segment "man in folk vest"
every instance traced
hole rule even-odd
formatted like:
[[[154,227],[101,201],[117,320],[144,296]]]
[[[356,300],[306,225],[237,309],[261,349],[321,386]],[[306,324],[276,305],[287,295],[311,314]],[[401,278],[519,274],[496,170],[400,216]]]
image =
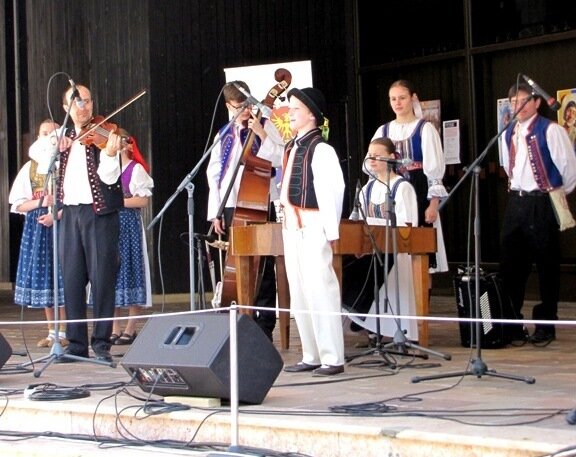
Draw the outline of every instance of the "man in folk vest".
[[[561,126],[538,114],[541,100],[527,83],[520,83],[510,88],[508,95],[517,120],[509,125],[504,134],[502,162],[508,177],[509,196],[501,232],[501,273],[505,289],[511,298],[516,317],[521,319],[527,281],[534,262],[537,268],[540,296],[540,302],[533,309],[532,318],[536,320],[553,321],[558,319],[557,314],[560,284],[560,230],[569,225],[563,224],[566,218],[572,220],[566,202],[565,195],[573,191],[576,185],[576,156],[566,132]],[[538,323],[529,341],[535,345],[544,347],[556,338],[555,326],[551,323]],[[521,339],[526,331],[518,325],[512,339]]]

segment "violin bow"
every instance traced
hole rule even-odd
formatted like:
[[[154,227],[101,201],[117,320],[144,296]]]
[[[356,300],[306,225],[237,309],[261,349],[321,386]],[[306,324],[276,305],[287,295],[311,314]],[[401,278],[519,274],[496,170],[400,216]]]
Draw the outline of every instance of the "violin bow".
[[[81,135],[74,139],[74,141],[79,141],[88,135],[107,121],[112,117],[124,109],[135,101],[141,97],[146,94],[147,90],[143,90],[137,94],[107,116],[99,122],[93,126]]]

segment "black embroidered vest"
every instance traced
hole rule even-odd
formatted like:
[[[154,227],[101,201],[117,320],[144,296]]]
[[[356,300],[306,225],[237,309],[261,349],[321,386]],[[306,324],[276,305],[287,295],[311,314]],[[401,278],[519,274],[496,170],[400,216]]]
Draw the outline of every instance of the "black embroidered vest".
[[[100,155],[100,149],[93,144],[85,147],[89,182],[93,200],[93,209],[99,215],[107,214],[114,212],[123,207],[123,196],[121,180],[121,175],[114,184],[106,184],[98,176],[97,171]],[[60,175],[57,199],[61,206],[64,196],[63,186],[64,178],[70,153],[70,149],[60,153]],[[69,129],[66,134],[72,138],[75,134],[74,129]]]
[[[296,141],[292,140],[286,145],[284,161],[286,165],[290,154],[295,154],[293,161],[291,173],[288,185],[288,200],[293,205],[302,208],[318,209],[318,204],[313,184],[313,173],[311,165],[316,145],[323,141],[320,129],[314,129]]]

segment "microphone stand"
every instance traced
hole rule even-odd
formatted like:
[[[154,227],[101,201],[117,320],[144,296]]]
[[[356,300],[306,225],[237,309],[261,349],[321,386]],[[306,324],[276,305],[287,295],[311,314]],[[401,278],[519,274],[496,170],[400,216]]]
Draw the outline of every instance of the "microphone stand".
[[[479,378],[485,375],[512,380],[523,381],[529,384],[535,384],[535,378],[529,376],[525,377],[512,374],[499,373],[494,370],[488,369],[481,356],[480,320],[480,220],[479,197],[479,182],[480,164],[484,159],[492,145],[494,144],[507,128],[507,124],[491,139],[486,147],[473,163],[469,167],[465,169],[465,173],[449,194],[445,200],[440,203],[439,207],[439,211],[444,207],[446,203],[455,192],[462,182],[473,172],[474,176],[473,184],[475,213],[474,226],[474,256],[475,316],[476,320],[473,328],[475,335],[472,335],[471,341],[475,342],[476,350],[476,357],[470,361],[466,370],[458,372],[427,376],[419,376],[411,378],[413,383],[429,380],[473,375]],[[520,112],[531,97],[528,97],[520,107],[515,112],[510,122],[512,122],[516,119],[518,112]]]
[[[54,324],[55,338],[49,354],[18,366],[23,368],[45,361],[46,363],[40,368],[34,371],[33,376],[37,378],[54,362],[63,362],[64,360],[89,362],[114,368],[117,366],[116,362],[107,362],[102,360],[92,359],[66,353],[63,348],[60,342],[59,331],[60,326],[59,317],[59,279],[58,244],[58,210],[56,201],[58,180],[56,174],[56,165],[59,155],[59,148],[64,133],[64,129],[69,119],[70,108],[74,100],[74,92],[72,94],[62,126],[61,135],[57,137],[47,174],[46,186],[50,180],[52,184],[52,195],[53,199],[51,207],[53,218],[52,232],[53,246],[52,251],[53,257],[52,261],[53,273],[53,290]],[[39,205],[42,205],[43,198],[39,200]]]
[[[203,259],[204,261],[202,250],[202,241],[197,235],[196,243],[197,247],[196,247],[198,254],[198,279],[199,289],[198,293],[200,304],[199,302],[200,309],[206,309],[206,301],[204,281],[203,270],[202,265],[203,267]]]
[[[193,199],[194,185],[191,181],[195,177],[204,161],[208,158],[212,150],[219,141],[219,135],[212,144],[204,153],[196,165],[185,177],[181,182],[175,191],[166,202],[164,206],[148,225],[147,230],[151,229],[163,215],[181,191],[186,188],[188,192],[188,228],[189,264],[190,300],[190,308],[192,311],[197,310],[195,299],[195,277],[194,254],[194,229],[193,231],[194,223],[193,219],[194,213],[194,203]],[[224,128],[222,136],[227,132],[241,113],[239,110]]]
[[[373,288],[373,293],[376,315],[380,315],[380,295],[377,270],[378,266],[383,267],[384,263],[382,259],[382,254],[379,250],[373,234],[367,222],[365,213],[360,203],[359,197],[355,202],[355,207],[354,212],[358,211],[372,246],[372,259],[373,279],[374,283]],[[395,361],[389,357],[387,353],[399,355],[404,355],[398,352],[384,350],[381,340],[381,336],[380,317],[376,318],[376,340],[375,347],[359,353],[346,356],[346,361],[349,362],[361,357],[372,355],[380,356],[384,364],[389,366],[394,369],[397,365]],[[364,362],[364,364],[374,365],[372,362]],[[386,272],[383,279],[386,283]],[[388,240],[386,237],[386,247]],[[385,261],[387,264],[387,254]]]
[[[388,246],[388,234],[392,227],[392,233],[393,255],[393,267],[396,266],[395,285],[396,290],[395,301],[395,314],[394,321],[397,327],[392,341],[383,346],[385,349],[392,348],[406,355],[419,356],[425,359],[428,358],[427,354],[438,356],[446,360],[451,360],[451,355],[442,353],[423,347],[411,342],[407,339],[405,330],[402,329],[401,320],[398,316],[401,316],[399,279],[400,271],[398,261],[397,224],[395,209],[395,202],[391,193],[390,180],[390,173],[394,166],[392,163],[388,162],[388,172],[386,185],[388,190],[387,207],[386,242],[386,246]],[[387,279],[389,274],[388,259],[387,254],[385,265],[385,291],[386,303],[388,303],[388,283]],[[409,354],[407,349],[416,349],[425,354]]]
[[[230,331],[229,346],[230,355],[229,359],[230,363],[230,434],[230,445],[226,451],[206,453],[206,457],[226,457],[255,455],[247,451],[244,452],[243,446],[239,445],[239,411],[238,366],[238,310],[237,305],[233,302],[230,307],[229,326]]]

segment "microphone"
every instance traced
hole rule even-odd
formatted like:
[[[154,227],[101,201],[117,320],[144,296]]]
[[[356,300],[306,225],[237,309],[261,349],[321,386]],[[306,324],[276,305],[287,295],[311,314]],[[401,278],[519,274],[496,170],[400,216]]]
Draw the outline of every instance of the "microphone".
[[[385,157],[377,156],[369,156],[368,155],[367,160],[372,160],[386,162],[391,164],[402,165],[404,166],[409,165],[413,163],[413,160],[409,158],[394,159]]]
[[[234,81],[234,86],[244,95],[247,97],[247,101],[253,105],[257,106],[257,107],[262,113],[265,117],[270,118],[272,114],[272,110],[267,106],[262,103],[253,97],[248,91]]]
[[[84,109],[85,105],[84,101],[80,96],[79,92],[76,86],[76,85],[72,79],[69,79],[69,82],[72,88],[72,93],[71,98],[73,98],[74,99],[76,104],[79,109]]]
[[[557,112],[561,106],[559,102],[555,98],[551,96],[540,87],[536,82],[526,75],[522,74],[523,79],[528,83],[537,94],[544,98],[544,99],[551,109]]]
[[[351,214],[350,215],[349,219],[353,221],[358,221],[359,219],[360,197],[361,187],[360,180],[357,181],[357,182],[354,200],[353,204],[354,208]]]

